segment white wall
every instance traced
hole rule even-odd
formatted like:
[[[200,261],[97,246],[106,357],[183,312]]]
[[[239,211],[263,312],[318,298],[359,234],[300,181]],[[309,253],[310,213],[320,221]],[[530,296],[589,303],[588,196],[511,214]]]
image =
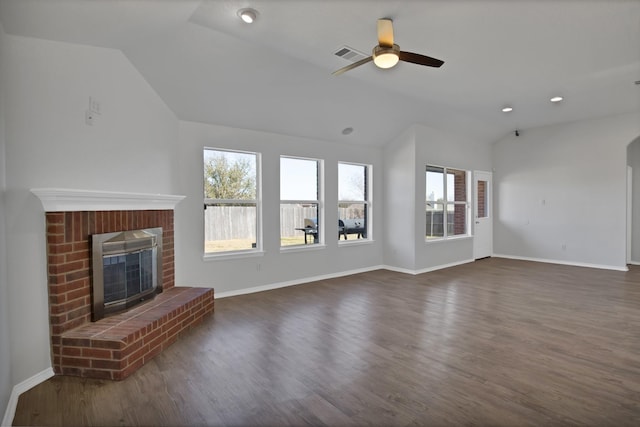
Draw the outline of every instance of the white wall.
[[[633,172],[632,179],[632,188],[633,192],[632,199],[632,211],[631,254],[630,260],[634,263],[640,263],[640,136],[628,146],[627,153],[627,159],[628,165],[632,167]]]
[[[415,199],[421,202],[416,204],[415,215],[416,239],[415,246],[417,271],[426,270],[445,265],[450,265],[473,260],[473,237],[458,238],[445,241],[425,242],[424,237],[426,233],[425,208],[424,203],[426,195],[425,168],[426,164],[472,171],[476,170],[485,171],[491,171],[492,163],[490,146],[458,135],[419,125],[416,128],[416,150]],[[473,186],[470,180],[469,206],[468,217],[472,217]]]
[[[5,179],[5,122],[4,118],[5,110],[4,106],[5,94],[5,72],[4,68],[5,58],[5,50],[4,46],[5,34],[0,24],[0,421],[4,412],[4,408],[6,408],[13,385],[11,381],[11,363],[9,317],[9,311],[6,252],[6,242],[5,221],[6,213],[4,197],[6,184]]]
[[[384,147],[384,235],[384,258],[385,264],[392,267],[411,271],[415,271],[415,211],[416,207],[415,190],[416,185],[415,176],[415,129],[411,128]]]
[[[178,133],[178,123],[176,118],[120,51],[12,36],[5,36],[4,74],[5,82],[6,190],[4,203],[8,267],[7,272],[12,384],[16,384],[50,367],[50,357],[44,211],[38,199],[29,192],[31,188],[46,187],[176,194],[175,162]],[[102,111],[91,127],[84,123],[90,95],[100,101]]]
[[[626,181],[627,145],[640,135],[640,116],[637,113],[522,131],[519,137],[510,136],[494,144],[493,149],[494,169],[494,207],[497,215],[494,219],[494,253],[511,256],[622,269],[626,263]]]
[[[425,169],[427,164],[461,169],[471,171],[478,170],[491,171],[491,150],[489,146],[457,135],[420,125],[416,125],[385,147],[384,153],[385,183],[385,264],[397,268],[417,272],[469,261],[473,259],[473,237],[468,237],[442,241],[426,242],[425,199],[426,194]],[[469,216],[472,211],[472,192],[470,192]]]
[[[178,193],[188,196],[176,207],[175,235],[176,285],[215,287],[217,294],[262,286],[274,285],[316,277],[369,268],[382,264],[382,163],[380,150],[375,149],[241,129],[190,122],[180,122],[179,179]],[[338,224],[337,199],[338,180],[337,175],[339,161],[371,164],[373,172],[372,218],[373,231],[369,243],[338,244],[337,231],[325,233],[325,247],[310,247],[296,251],[281,251],[279,244],[279,169],[280,155],[299,156],[324,160],[325,183],[324,189],[325,205],[324,224]],[[264,252],[263,256],[234,259],[203,260],[203,147],[224,148],[258,152],[262,154],[262,169]]]

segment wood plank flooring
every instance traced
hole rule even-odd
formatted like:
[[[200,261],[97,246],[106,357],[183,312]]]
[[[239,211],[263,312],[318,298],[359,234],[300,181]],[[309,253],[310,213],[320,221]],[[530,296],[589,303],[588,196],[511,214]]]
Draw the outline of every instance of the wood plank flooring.
[[[215,314],[125,381],[115,382],[56,376],[20,396],[14,424],[64,426],[168,425],[287,426],[322,425],[339,426],[362,425],[398,426],[421,425],[528,426],[551,425],[640,426],[640,268],[634,266],[628,273],[493,258],[416,276],[382,270],[271,291],[217,300]]]

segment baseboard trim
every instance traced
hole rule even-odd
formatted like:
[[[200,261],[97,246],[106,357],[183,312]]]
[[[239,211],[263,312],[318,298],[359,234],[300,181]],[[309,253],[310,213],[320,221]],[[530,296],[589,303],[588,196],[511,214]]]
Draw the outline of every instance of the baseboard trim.
[[[383,269],[406,274],[416,275],[469,263],[475,261],[472,259],[426,268],[418,270],[413,270],[387,265],[379,265],[323,275],[309,277],[288,281],[235,290],[216,293],[214,298],[218,299],[249,294],[266,291],[313,282],[347,276],[362,273]]]
[[[13,387],[1,426],[11,426],[14,419],[18,401],[21,394],[54,376],[55,374],[52,368],[50,367],[31,377],[17,384]]]
[[[475,261],[474,259],[466,259],[468,260],[464,260],[446,264],[426,268],[422,269],[416,271],[416,274],[421,274],[439,270],[453,267],[458,266],[465,264],[471,263]]]
[[[384,269],[384,266],[380,265],[345,271],[323,275],[303,278],[289,281],[281,282],[236,290],[221,292],[215,294],[215,299],[230,297],[277,289],[292,286],[318,281],[330,279],[377,270]]]
[[[414,275],[416,274],[415,270],[408,269],[404,268],[387,265],[384,265],[380,268],[387,270],[400,273]]]
[[[417,270],[413,270],[402,268],[387,265],[381,266],[386,270],[413,275],[417,275],[430,272],[461,265],[473,262],[475,261],[472,258],[467,260],[457,261],[456,262],[430,267],[425,268]]]
[[[633,265],[640,265],[640,262],[636,261],[630,261],[626,264]]]
[[[619,271],[625,272],[629,270],[627,266],[618,266],[595,264],[578,262],[574,262],[558,260],[527,257],[516,256],[501,254],[494,254],[491,256],[498,258],[502,258],[526,261],[546,263],[582,267],[600,269]]]

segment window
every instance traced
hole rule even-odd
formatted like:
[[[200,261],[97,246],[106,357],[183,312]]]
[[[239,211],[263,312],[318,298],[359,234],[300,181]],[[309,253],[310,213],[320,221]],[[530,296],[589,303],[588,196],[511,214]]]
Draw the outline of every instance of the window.
[[[370,224],[370,207],[369,196],[370,192],[369,185],[370,181],[369,176],[370,166],[346,163],[338,163],[338,215],[339,221],[338,225],[339,239],[349,240],[353,238],[362,239],[366,239],[369,234]]]
[[[450,168],[433,166],[426,166],[426,240],[443,239],[458,236],[468,235],[468,175],[467,171]]]
[[[321,164],[319,160],[288,157],[282,156],[280,162],[280,225],[281,247],[296,245],[316,244],[320,243],[320,231],[322,224],[320,223],[321,203],[319,182]]]
[[[259,160],[259,154],[254,153],[204,148],[204,254],[237,251],[247,251],[256,250],[261,247],[259,239],[260,207],[258,174]]]

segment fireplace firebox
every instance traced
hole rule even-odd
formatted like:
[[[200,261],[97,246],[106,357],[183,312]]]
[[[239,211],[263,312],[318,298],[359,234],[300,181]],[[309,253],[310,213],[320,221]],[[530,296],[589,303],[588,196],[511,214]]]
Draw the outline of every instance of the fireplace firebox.
[[[92,320],[96,321],[112,314],[118,313],[152,298],[158,293],[162,292],[162,227],[92,235],[92,263],[93,267],[92,282]]]

